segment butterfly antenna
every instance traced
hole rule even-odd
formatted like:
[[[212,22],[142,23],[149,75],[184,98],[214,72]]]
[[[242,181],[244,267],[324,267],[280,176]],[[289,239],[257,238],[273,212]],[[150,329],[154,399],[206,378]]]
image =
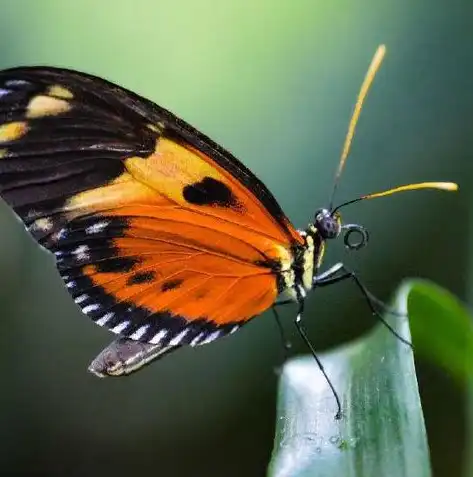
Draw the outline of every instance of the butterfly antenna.
[[[332,210],[333,203],[336,191],[338,187],[339,181],[349,154],[355,131],[364,102],[372,84],[376,74],[380,67],[386,52],[386,48],[385,45],[380,45],[377,49],[366,74],[358,95],[352,116],[349,124],[338,167],[336,173],[331,197],[329,210]]]
[[[383,191],[364,195],[355,199],[345,202],[341,204],[331,211],[333,213],[337,212],[341,208],[346,206],[363,200],[367,200],[382,197],[384,197],[401,192],[424,189],[432,189],[448,191],[457,191],[459,188],[458,184],[451,182],[423,182],[421,183],[417,183],[404,185]]]

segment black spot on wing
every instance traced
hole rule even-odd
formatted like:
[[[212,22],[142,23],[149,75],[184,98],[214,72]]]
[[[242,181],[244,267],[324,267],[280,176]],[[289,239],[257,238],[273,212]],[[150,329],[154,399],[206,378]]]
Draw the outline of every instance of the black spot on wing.
[[[152,271],[148,271],[144,272],[139,272],[130,277],[127,282],[128,285],[133,285],[147,283],[151,282],[155,279],[156,275],[156,273]]]
[[[135,266],[142,261],[137,257],[113,257],[106,260],[97,262],[96,267],[97,272],[102,273],[117,273],[128,272],[132,271]]]
[[[163,283],[161,287],[161,291],[165,292],[171,290],[178,288],[183,282],[183,280],[181,279],[172,279],[174,280],[169,280]]]
[[[188,202],[195,205],[215,205],[225,207],[236,207],[240,204],[227,185],[211,177],[205,177],[202,181],[186,186],[183,190],[183,197]]]

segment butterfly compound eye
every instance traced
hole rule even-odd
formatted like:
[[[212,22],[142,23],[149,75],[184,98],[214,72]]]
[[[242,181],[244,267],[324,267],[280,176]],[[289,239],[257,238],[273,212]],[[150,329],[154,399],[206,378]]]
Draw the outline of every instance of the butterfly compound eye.
[[[324,239],[331,239],[336,238],[340,234],[341,228],[340,216],[337,214],[333,215],[326,209],[321,209],[316,213],[315,218],[315,226],[318,231]]]

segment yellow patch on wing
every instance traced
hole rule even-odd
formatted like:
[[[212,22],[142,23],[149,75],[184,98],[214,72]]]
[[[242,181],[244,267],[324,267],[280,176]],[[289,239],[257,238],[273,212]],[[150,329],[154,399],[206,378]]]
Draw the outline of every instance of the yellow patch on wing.
[[[15,122],[12,122],[4,124],[0,126],[0,142],[7,142],[16,140],[20,138],[26,134],[28,130],[28,126],[26,122],[19,121]]]
[[[105,185],[79,193],[71,197],[63,207],[69,217],[72,218],[82,214],[101,211],[114,208],[118,210],[123,207],[139,203],[154,204],[159,203],[166,200],[147,186],[135,180],[130,174],[125,172],[112,181]]]
[[[29,118],[37,118],[47,116],[54,116],[66,112],[71,109],[71,104],[67,101],[63,99],[59,99],[54,97],[42,95],[34,96],[27,106],[26,117]]]
[[[34,221],[31,227],[34,230],[38,230],[43,232],[47,232],[52,229],[53,225],[53,223],[51,219],[47,217],[43,217],[45,218],[40,218]]]
[[[54,96],[59,98],[68,99],[72,99],[74,96],[72,92],[68,89],[60,85],[52,85],[48,90],[47,94],[51,96]]]
[[[158,142],[155,153],[146,158],[138,157],[132,157],[125,160],[125,165],[132,175],[155,190],[179,204],[186,204],[183,194],[183,185],[198,183],[207,177],[226,183],[224,176],[214,166],[203,160],[192,150],[181,145],[169,139],[161,138]]]
[[[240,236],[249,230],[260,237],[260,240],[269,240],[285,246],[290,242],[289,237],[259,200],[257,190],[253,191],[208,155],[186,143],[182,143],[162,135],[156,142],[155,151],[147,157],[130,157],[123,162],[130,175],[140,182],[145,184],[159,196],[174,205],[199,213],[199,220],[208,215],[213,221],[210,230],[216,227],[216,221],[229,233],[235,233]],[[266,252],[266,246],[253,237],[251,242]],[[294,239],[301,239],[294,230]],[[252,241],[257,240],[258,244]]]
[[[6,156],[6,155],[8,151],[7,149],[0,149],[0,159],[1,159]]]

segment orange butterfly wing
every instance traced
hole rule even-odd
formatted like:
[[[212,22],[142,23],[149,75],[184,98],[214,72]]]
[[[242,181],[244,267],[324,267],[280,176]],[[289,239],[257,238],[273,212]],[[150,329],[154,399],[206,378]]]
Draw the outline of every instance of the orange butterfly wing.
[[[282,268],[292,261],[293,246],[302,244],[302,240],[265,186],[235,158],[172,114],[128,91],[98,78],[71,71],[41,68],[21,68],[0,72],[0,194],[13,208],[39,243],[55,254],[59,271],[75,301],[94,321],[121,335],[155,344],[200,344],[232,331],[273,304],[278,293],[278,277]]]

